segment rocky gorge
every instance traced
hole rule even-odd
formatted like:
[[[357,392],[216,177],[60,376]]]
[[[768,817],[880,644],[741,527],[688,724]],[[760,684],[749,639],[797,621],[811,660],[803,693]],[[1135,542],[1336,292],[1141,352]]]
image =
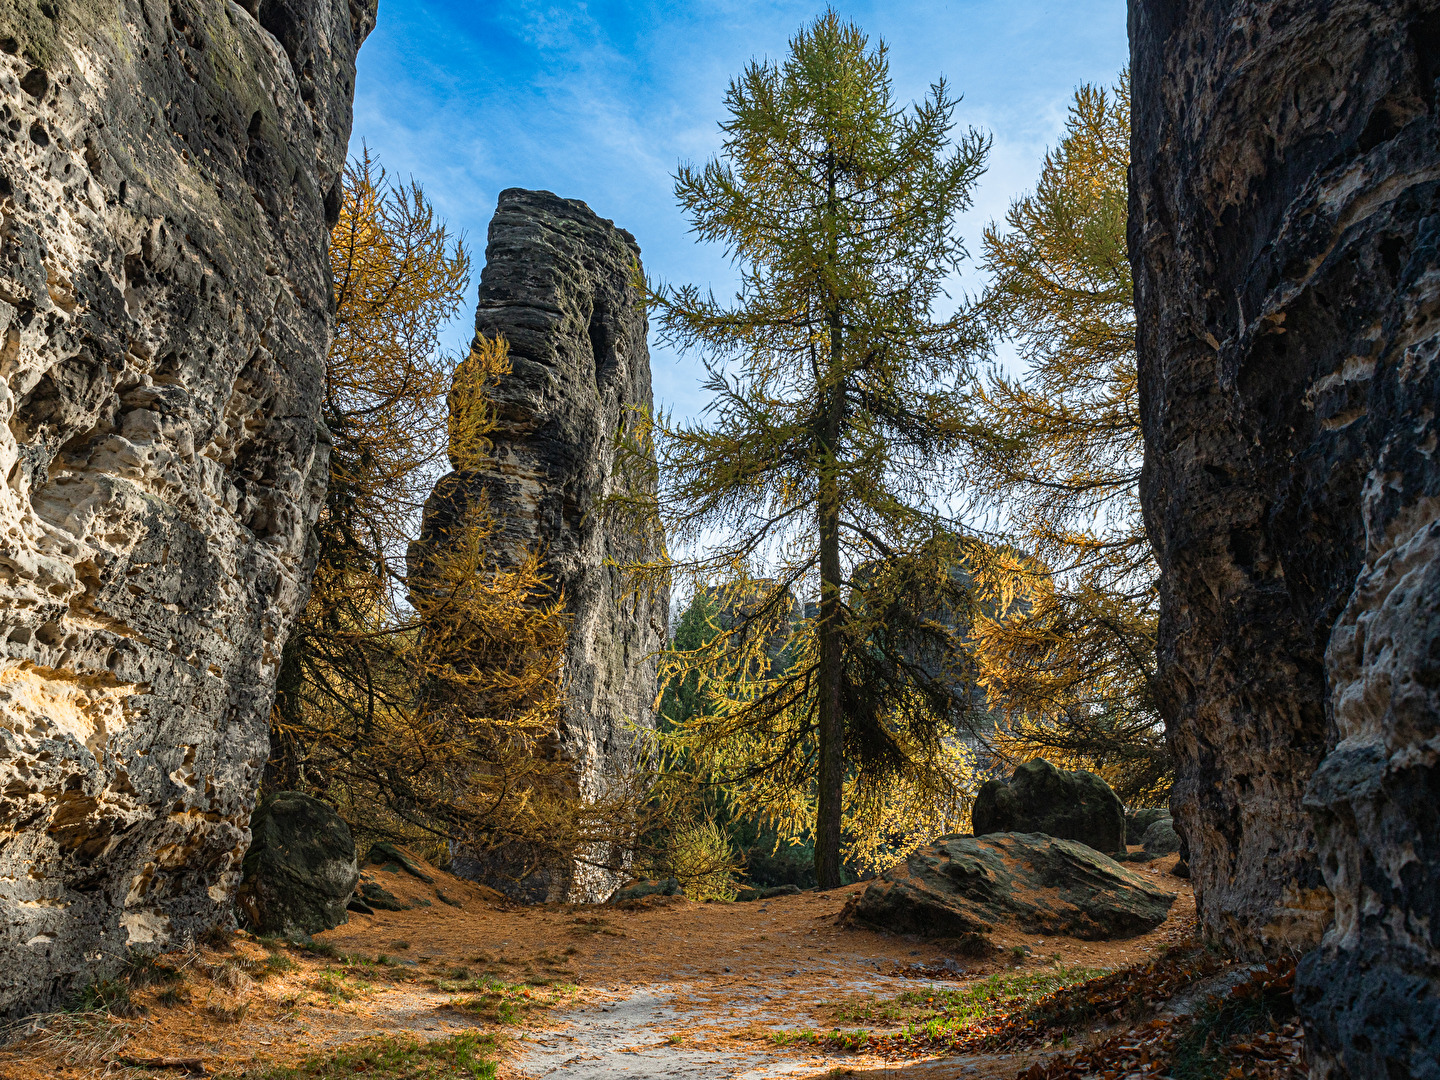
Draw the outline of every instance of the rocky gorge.
[[[1025,938],[1065,936],[1066,957],[1092,962],[1091,942],[1185,930],[1189,917],[1185,868],[1206,937],[1247,961],[1302,956],[1296,991],[1315,1077],[1440,1076],[1440,486],[1436,423],[1440,386],[1440,1],[1130,0],[1134,100],[1130,218],[1146,453],[1141,496],[1162,572],[1157,692],[1179,773],[1170,811],[1127,812],[1101,780],[1034,761],[982,790],[971,837],[941,837],[852,897],[793,895],[793,934],[819,937],[809,911],[927,938],[996,933],[1027,956]],[[310,583],[310,530],[324,491],[329,436],[319,414],[332,308],[326,235],[338,212],[357,51],[376,20],[375,0],[0,0],[0,758],[0,1015],[61,1007],[95,974],[230,926],[247,848],[253,875],[311,844],[298,889],[324,892],[323,910],[266,922],[263,885],[239,896],[256,930],[303,936],[359,912],[374,922],[344,931],[370,949],[450,919],[455,963],[484,935],[515,934],[533,917],[512,903],[591,902],[607,897],[626,872],[625,852],[604,850],[514,877],[524,853],[455,847],[451,871],[509,894],[442,882],[396,858],[365,872],[345,823],[283,797],[253,816],[279,656]],[[664,556],[665,536],[615,516],[656,482],[638,420],[653,404],[638,242],[578,200],[513,188],[500,193],[481,276],[476,333],[508,341],[513,368],[497,387],[492,453],[438,481],[409,559],[417,581],[464,513],[483,502],[497,521],[501,565],[538,550],[572,623],[563,668],[565,707],[552,747],[583,796],[601,797],[640,767],[647,751],[669,595],[622,570]],[[686,905],[676,883],[627,897],[671,939],[708,920],[734,922],[722,942],[738,954],[750,915]],[[620,950],[588,914],[563,932]]]
[[[1318,4],[1267,0],[1131,1],[1133,100],[1129,248],[1134,270],[1146,452],[1141,494],[1161,569],[1160,698],[1179,772],[1172,802],[1178,832],[1188,843],[1200,917],[1208,934],[1243,956],[1308,952],[1297,989],[1316,1077],[1435,1076],[1440,1032],[1440,584],[1440,461],[1436,455],[1440,370],[1440,249],[1436,242],[1440,203],[1440,3],[1355,0]]]
[[[325,484],[328,436],[317,418],[331,307],[327,241],[349,137],[355,54],[376,20],[375,0],[127,0],[112,4],[9,1],[0,6],[0,336],[0,530],[0,823],[0,1013],[59,1003],[90,972],[137,946],[156,948],[229,919],[266,743],[274,674],[290,620],[308,587],[306,536]]]

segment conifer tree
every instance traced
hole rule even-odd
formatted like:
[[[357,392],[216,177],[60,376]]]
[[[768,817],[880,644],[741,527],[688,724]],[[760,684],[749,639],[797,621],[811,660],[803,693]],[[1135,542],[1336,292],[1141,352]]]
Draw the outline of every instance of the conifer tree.
[[[360,834],[388,835],[438,847],[452,839],[487,846],[524,845],[539,858],[568,858],[578,849],[631,836],[630,807],[578,807],[569,765],[546,752],[562,705],[558,679],[569,622],[536,554],[503,569],[488,552],[496,526],[483,505],[473,507],[448,552],[427,562],[416,582],[405,557],[424,500],[446,469],[475,467],[489,452],[495,416],[490,392],[510,366],[505,341],[479,338],[459,364],[439,348],[440,331],[462,303],[469,279],[469,254],[448,233],[417,184],[393,188],[367,151],[346,169],[340,217],[330,239],[337,326],[327,363],[324,415],[333,439],[328,492],[313,531],[318,556],[312,591],[286,645],[271,723],[271,753],[265,788],[305,790],[331,801]]]
[[[1076,92],[1060,145],[1046,155],[1035,191],[1013,202],[1003,230],[993,223],[984,234],[984,266],[993,277],[982,304],[993,332],[1014,340],[1027,367],[1018,379],[995,373],[976,387],[972,485],[1008,523],[1015,546],[1032,554],[1020,576],[1020,603],[1006,617],[977,620],[974,646],[983,685],[1007,719],[993,741],[1002,754],[1021,760],[1042,754],[1058,763],[1099,771],[1129,800],[1153,801],[1168,784],[1169,764],[1150,687],[1154,672],[1157,571],[1141,517],[1138,486],[1142,454],[1131,281],[1126,242],[1129,118],[1128,77],[1111,90],[1085,85]]]
[[[712,399],[703,422],[677,424],[659,417],[660,507],[672,547],[694,553],[675,562],[702,582],[726,582],[739,613],[731,625],[681,659],[709,690],[710,715],[693,717],[678,732],[688,758],[783,831],[812,831],[820,887],[840,885],[842,833],[894,836],[893,807],[904,803],[927,822],[954,821],[959,800],[947,739],[965,706],[955,693],[956,619],[971,601],[951,568],[961,555],[936,506],[952,478],[949,462],[968,435],[963,393],[984,333],[966,311],[937,317],[944,282],[966,255],[953,227],[987,158],[988,138],[972,130],[952,140],[956,100],[942,78],[910,109],[895,103],[885,48],[830,10],[794,37],[783,62],[752,62],[729,87],[722,154],[701,167],[681,166],[675,192],[702,240],[723,244],[741,272],[739,295],[726,304],[692,286],[663,287],[651,293],[665,339],[703,354]],[[774,640],[791,637],[794,626],[784,663],[775,663]],[[819,598],[795,620],[795,598],[808,594]]]

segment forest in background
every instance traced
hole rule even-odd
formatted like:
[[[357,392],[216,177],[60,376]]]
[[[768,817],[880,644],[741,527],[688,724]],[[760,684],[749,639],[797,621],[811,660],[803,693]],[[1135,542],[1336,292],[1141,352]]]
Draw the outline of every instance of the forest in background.
[[[986,161],[988,137],[956,128],[957,99],[943,81],[911,107],[893,100],[884,46],[830,11],[796,36],[783,63],[753,63],[730,84],[719,157],[676,173],[676,194],[702,241],[722,244],[741,272],[741,290],[728,304],[687,284],[642,283],[661,335],[703,361],[711,406],[694,422],[656,414],[634,464],[656,469],[654,505],[627,508],[666,530],[669,556],[628,572],[671,582],[684,599],[670,628],[651,765],[600,805],[579,798],[567,766],[548,751],[561,709],[560,658],[568,625],[539,550],[518,566],[500,566],[486,548],[496,523],[476,508],[452,554],[417,573],[405,560],[423,502],[439,474],[484,459],[495,420],[488,392],[509,369],[506,342],[480,338],[465,358],[444,354],[437,336],[463,306],[471,278],[470,252],[439,221],[419,184],[394,185],[367,152],[347,169],[340,219],[331,237],[337,328],[327,368],[325,419],[333,440],[329,493],[314,531],[318,560],[312,595],[284,651],[264,791],[305,790],[334,804],[359,836],[407,840],[441,862],[452,841],[489,848],[523,843],[541,858],[627,845],[637,874],[677,875],[694,897],[729,898],[742,883],[828,885],[883,867],[939,834],[967,829],[970,799],[981,780],[1035,757],[1101,774],[1131,806],[1163,803],[1171,772],[1153,699],[1156,572],[1138,507],[1140,445],[1130,273],[1125,244],[1128,82],[1077,90],[1060,143],[1047,154],[1034,188],[986,230],[978,260],[990,283],[979,297],[946,298],[945,284],[967,255],[954,230]],[[1014,341],[1025,368],[1009,377],[994,362],[996,343]]]

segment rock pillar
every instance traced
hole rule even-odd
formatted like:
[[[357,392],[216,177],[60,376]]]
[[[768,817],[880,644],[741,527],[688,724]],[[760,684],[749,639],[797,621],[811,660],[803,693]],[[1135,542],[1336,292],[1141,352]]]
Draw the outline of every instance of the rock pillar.
[[[306,538],[327,478],[327,436],[318,418],[331,315],[327,220],[338,211],[358,47],[375,21],[375,0],[117,0],[105,3],[6,1],[0,8],[0,591],[0,1013],[54,1005],[134,949],[157,949],[229,919],[259,775],[268,751],[268,715],[282,644],[309,585]]]

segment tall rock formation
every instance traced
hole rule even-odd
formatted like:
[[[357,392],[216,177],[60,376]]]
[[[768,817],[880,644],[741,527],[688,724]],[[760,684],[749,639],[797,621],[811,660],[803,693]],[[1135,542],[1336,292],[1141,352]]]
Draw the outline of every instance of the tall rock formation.
[[[647,731],[653,730],[659,649],[664,647],[669,598],[667,589],[632,591],[620,567],[661,555],[664,536],[616,523],[602,502],[648,481],[617,465],[617,435],[652,406],[646,315],[633,284],[641,253],[632,235],[594,214],[584,203],[542,192],[511,189],[501,192],[489,234],[476,319],[477,333],[508,340],[513,370],[495,391],[498,423],[487,468],[453,472],[442,479],[427,502],[422,534],[411,550],[411,576],[423,575],[423,561],[443,546],[471,500],[483,495],[498,527],[496,556],[513,564],[538,547],[553,585],[562,590],[573,622],[564,667],[565,707],[557,750],[575,766],[579,791],[592,796],[633,769]],[[617,875],[578,864],[547,868],[517,881],[505,873],[504,859],[459,852],[454,868],[527,901],[603,899],[618,881]]]
[[[1247,954],[1306,948],[1325,938],[1302,964],[1301,999],[1318,1077],[1435,1076],[1440,1032],[1440,475],[1436,417],[1440,399],[1440,9],[1438,0],[1194,0],[1131,0],[1133,121],[1130,247],[1137,291],[1142,407],[1147,449],[1142,496],[1162,569],[1161,700],[1180,771],[1172,806],[1189,843],[1203,922],[1208,932]]]
[[[134,947],[155,948],[228,919],[266,744],[273,681],[290,619],[308,587],[306,535],[325,483],[327,435],[317,421],[331,309],[326,220],[338,212],[340,178],[350,126],[355,51],[375,21],[375,0],[117,0],[107,4],[2,0],[0,15],[0,619],[0,1013],[52,1005]]]

